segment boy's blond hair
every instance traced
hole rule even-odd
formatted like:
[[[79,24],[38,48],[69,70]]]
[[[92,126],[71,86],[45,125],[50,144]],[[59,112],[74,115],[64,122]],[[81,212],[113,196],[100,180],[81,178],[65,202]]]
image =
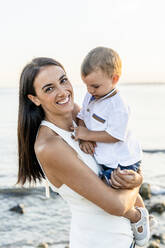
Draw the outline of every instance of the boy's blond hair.
[[[120,78],[121,72],[122,64],[121,60],[119,56],[115,51],[110,48],[102,47],[96,47],[90,51],[84,59],[83,62],[81,66],[81,72],[82,76],[86,77],[88,75],[92,72],[98,70],[96,69],[100,69],[110,77],[113,75],[118,75]]]

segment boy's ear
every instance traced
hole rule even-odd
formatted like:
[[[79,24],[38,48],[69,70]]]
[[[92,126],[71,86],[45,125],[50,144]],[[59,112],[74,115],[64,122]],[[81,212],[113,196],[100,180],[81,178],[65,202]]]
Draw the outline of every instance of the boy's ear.
[[[114,84],[116,84],[118,82],[119,78],[119,76],[115,74],[115,75],[112,76],[113,85]]]
[[[37,96],[36,96],[29,94],[27,96],[36,106],[40,106],[40,101]]]

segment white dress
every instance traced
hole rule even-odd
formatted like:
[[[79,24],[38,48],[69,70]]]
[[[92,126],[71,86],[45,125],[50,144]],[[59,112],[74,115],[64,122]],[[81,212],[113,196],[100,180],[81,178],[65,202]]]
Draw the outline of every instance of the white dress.
[[[72,215],[71,223],[70,238],[70,248],[130,248],[133,241],[133,235],[130,224],[129,220],[123,217],[114,216],[109,214],[99,207],[72,190],[68,186],[63,184],[61,187],[57,188],[49,182],[50,181],[46,178],[47,181],[52,190],[59,193],[65,201],[67,201],[70,207]],[[41,123],[41,125],[47,126],[63,138],[77,153],[80,159],[91,169],[98,175],[99,171],[99,168],[92,156],[81,151],[78,144],[75,140],[71,138],[71,132],[66,131],[58,127],[51,123],[44,120]]]

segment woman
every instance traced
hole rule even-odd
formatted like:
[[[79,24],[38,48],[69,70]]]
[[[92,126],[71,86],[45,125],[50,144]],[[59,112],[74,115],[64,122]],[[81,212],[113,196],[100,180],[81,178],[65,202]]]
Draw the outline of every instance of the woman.
[[[36,58],[24,68],[20,80],[19,103],[18,135],[19,161],[19,168],[18,183],[24,184],[26,181],[33,182],[45,178],[54,191],[57,191],[69,204],[72,212],[72,216],[70,236],[70,248],[101,248],[99,247],[107,248],[111,247],[120,248],[128,248],[133,247],[133,237],[129,220],[125,217],[131,218],[135,223],[140,217],[137,211],[133,208],[142,179],[141,175],[132,171],[130,176],[122,174],[118,170],[113,174],[112,182],[114,187],[121,187],[125,190],[116,190],[108,186],[98,178],[99,169],[91,155],[86,154],[81,151],[77,142],[72,137],[72,130],[75,125],[77,112],[79,111],[78,106],[74,104],[73,97],[73,90],[62,65],[58,62],[52,59],[46,58]]]

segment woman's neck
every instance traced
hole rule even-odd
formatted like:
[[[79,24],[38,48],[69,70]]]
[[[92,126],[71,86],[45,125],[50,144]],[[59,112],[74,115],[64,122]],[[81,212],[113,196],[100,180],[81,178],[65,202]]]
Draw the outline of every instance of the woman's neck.
[[[73,128],[73,118],[71,114],[68,115],[64,116],[47,116],[46,115],[45,120],[50,122],[54,124],[62,129],[69,131],[73,130],[70,128]]]

